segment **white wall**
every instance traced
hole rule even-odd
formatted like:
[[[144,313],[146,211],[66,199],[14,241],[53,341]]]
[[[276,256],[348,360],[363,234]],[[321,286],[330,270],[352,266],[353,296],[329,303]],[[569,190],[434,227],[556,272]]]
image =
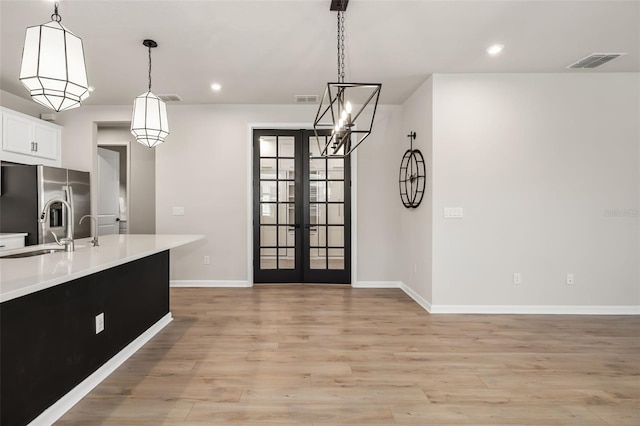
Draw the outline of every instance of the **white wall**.
[[[250,124],[261,124],[263,128],[285,123],[310,124],[315,116],[317,106],[281,105],[168,105],[170,133],[165,143],[156,148],[156,233],[193,233],[206,235],[204,240],[172,251],[171,274],[173,280],[247,281],[247,209],[248,167],[250,159]],[[359,281],[397,281],[399,273],[399,235],[397,181],[397,144],[403,142],[397,138],[401,124],[401,108],[394,106],[379,106],[372,135],[357,149],[358,199],[358,235],[357,272]],[[95,143],[98,123],[123,123],[130,120],[131,109],[127,106],[86,107],[62,113],[59,121],[63,126],[63,167],[95,171]],[[172,216],[172,207],[185,207],[185,216]],[[203,265],[204,254],[211,257],[211,265]]]
[[[439,306],[463,305],[614,306],[640,305],[639,193],[640,97],[640,76],[636,74],[571,74],[463,75],[437,75],[433,78],[433,304]],[[443,219],[443,207],[464,207],[464,220]],[[513,285],[513,272],[521,272],[523,281],[521,285]],[[566,273],[575,273],[575,285],[565,285]]]
[[[402,106],[403,127],[399,136],[396,156],[399,160],[410,147],[409,132],[416,132],[416,138],[413,143],[413,148],[420,150],[425,160],[426,172],[426,179],[425,192],[421,204],[416,208],[403,208],[398,194],[396,203],[401,207],[400,221],[402,246],[404,252],[402,256],[403,261],[402,268],[401,281],[416,293],[423,300],[428,304],[432,304],[432,201],[433,173],[432,142],[433,124],[432,120],[433,88],[433,81],[430,77],[418,88]]]
[[[40,113],[52,113],[53,111],[39,104],[34,101],[25,99],[8,92],[0,90],[0,106],[38,118],[40,118]],[[25,92],[29,92],[25,88]]]

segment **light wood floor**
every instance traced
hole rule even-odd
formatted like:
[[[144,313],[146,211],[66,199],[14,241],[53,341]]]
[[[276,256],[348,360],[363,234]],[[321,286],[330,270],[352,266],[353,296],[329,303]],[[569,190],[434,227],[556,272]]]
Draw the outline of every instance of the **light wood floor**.
[[[173,322],[62,418],[59,425],[324,425],[430,425],[461,424],[484,425],[640,425],[640,317],[497,315],[429,315],[400,290],[392,289],[354,289],[343,286],[262,286],[244,289],[171,289]]]

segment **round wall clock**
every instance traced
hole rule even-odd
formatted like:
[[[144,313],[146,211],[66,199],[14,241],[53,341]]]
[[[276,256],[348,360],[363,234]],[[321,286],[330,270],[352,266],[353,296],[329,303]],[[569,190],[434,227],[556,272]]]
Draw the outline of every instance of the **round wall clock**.
[[[412,132],[406,136],[410,138],[410,148],[404,154],[401,163],[399,173],[399,185],[400,195],[403,205],[407,208],[417,208],[420,204],[424,194],[426,182],[426,171],[424,158],[419,149],[413,149],[413,141],[416,137],[416,133]]]

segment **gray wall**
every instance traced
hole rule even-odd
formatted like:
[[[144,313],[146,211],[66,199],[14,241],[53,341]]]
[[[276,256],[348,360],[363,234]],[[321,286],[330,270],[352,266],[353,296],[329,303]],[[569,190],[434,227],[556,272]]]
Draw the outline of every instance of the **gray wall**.
[[[433,305],[434,311],[495,311],[512,306],[563,307],[588,306],[638,306],[640,302],[640,221],[638,216],[640,185],[639,74],[601,74],[436,75],[432,77],[431,91],[423,86],[405,106],[405,117],[414,127],[432,120],[433,189],[432,224],[426,211],[422,219],[404,217],[404,221],[424,221],[423,225],[414,228],[426,235],[403,246],[405,258],[416,252],[429,256],[424,244],[432,227],[432,258],[431,287],[427,275],[418,281],[408,280],[411,288]],[[464,219],[443,219],[444,207],[464,207]],[[522,285],[513,285],[513,272],[522,273]],[[575,285],[566,285],[566,273],[575,273]]]

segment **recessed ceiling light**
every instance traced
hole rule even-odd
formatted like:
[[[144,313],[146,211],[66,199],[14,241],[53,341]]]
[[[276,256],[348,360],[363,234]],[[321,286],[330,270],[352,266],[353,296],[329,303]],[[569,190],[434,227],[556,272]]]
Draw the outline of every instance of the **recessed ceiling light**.
[[[493,56],[497,55],[503,51],[504,47],[504,45],[500,44],[495,44],[487,48],[487,53]]]
[[[220,91],[222,87],[219,83],[214,83],[212,84],[211,85],[211,89],[214,91]]]
[[[93,86],[89,86],[88,89],[89,92],[93,92],[95,89],[95,87]]]

